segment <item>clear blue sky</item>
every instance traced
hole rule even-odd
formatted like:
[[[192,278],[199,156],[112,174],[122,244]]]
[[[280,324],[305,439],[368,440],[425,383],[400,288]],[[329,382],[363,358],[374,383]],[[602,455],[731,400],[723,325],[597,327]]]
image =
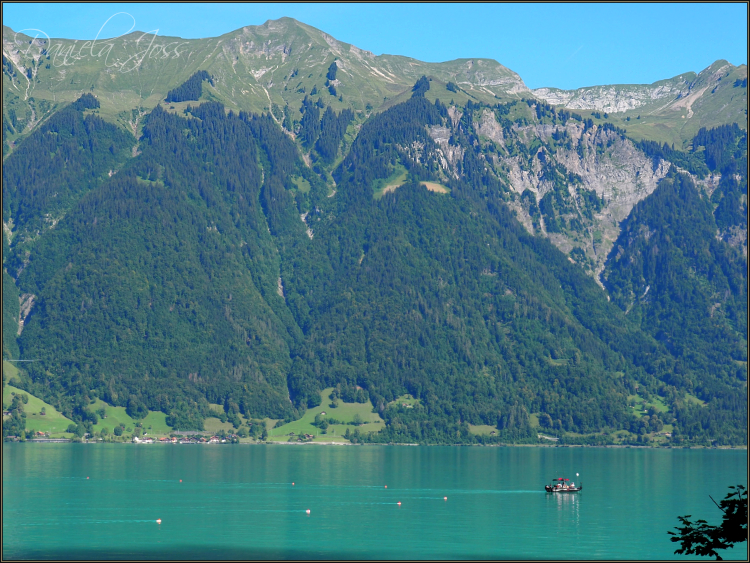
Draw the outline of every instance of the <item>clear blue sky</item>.
[[[699,71],[721,58],[735,65],[747,64],[748,10],[746,3],[612,4],[194,4],[125,3],[75,4],[3,3],[3,23],[16,31],[31,28],[41,29],[52,38],[93,39],[107,19],[118,12],[127,12],[133,19],[122,14],[110,20],[100,37],[115,37],[128,31],[135,20],[135,31],[158,31],[159,35],[192,38],[217,36],[247,25],[257,25],[287,15],[317,28],[340,40],[375,53],[403,55],[431,62],[473,57],[492,58],[518,73],[530,88],[552,86],[567,89],[590,85],[620,83],[649,83],[688,71]]]

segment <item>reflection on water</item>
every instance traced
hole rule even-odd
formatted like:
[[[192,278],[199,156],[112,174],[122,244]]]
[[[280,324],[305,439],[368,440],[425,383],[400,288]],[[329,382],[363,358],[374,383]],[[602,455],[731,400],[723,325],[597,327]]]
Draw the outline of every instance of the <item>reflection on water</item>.
[[[575,526],[577,529],[580,519],[579,508],[581,491],[576,493],[547,493],[548,503],[556,503],[558,512],[558,522],[562,525]]]

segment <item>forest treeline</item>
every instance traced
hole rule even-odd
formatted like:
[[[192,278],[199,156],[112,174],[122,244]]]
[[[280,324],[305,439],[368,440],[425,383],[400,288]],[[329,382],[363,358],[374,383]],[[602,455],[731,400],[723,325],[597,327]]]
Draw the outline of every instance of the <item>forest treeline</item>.
[[[213,86],[213,78],[206,70],[201,70],[192,75],[182,84],[176,88],[169,91],[165,99],[167,103],[190,101],[195,101],[199,100],[202,94],[203,81],[207,81]]]
[[[583,217],[602,208],[595,192],[570,202],[563,192],[581,180],[543,156],[572,141],[561,134],[535,154],[513,138],[512,103],[492,107],[469,103],[454,127],[446,105],[425,98],[431,83],[423,76],[410,99],[365,121],[344,155],[341,147],[354,114],[304,99],[298,139],[319,164],[331,167],[335,185],[304,163],[298,144],[269,115],[228,112],[218,102],[204,102],[177,114],[157,106],[146,118],[137,156],[131,156],[132,138],[96,117],[95,98],[84,96],[27,138],[7,160],[3,173],[3,214],[19,234],[4,250],[8,292],[36,297],[19,339],[3,334],[3,354],[35,359],[17,384],[50,402],[78,423],[90,419],[89,402],[98,397],[140,416],[148,409],[164,411],[175,429],[200,429],[212,403],[224,404],[227,414],[293,420],[320,401],[320,389],[338,385],[352,400],[370,400],[387,424],[380,434],[354,436],[355,441],[450,443],[537,440],[532,417],[553,436],[674,426],[679,437],[746,444],[746,259],[715,232],[745,226],[736,209],[746,201],[746,134],[732,128],[699,132],[705,169],[726,171],[711,198],[702,197],[692,178],[673,170],[627,220],[603,275],[612,299],[584,272],[546,239],[527,233],[508,208],[508,182],[488,165],[489,145],[477,137],[472,115],[493,110],[510,141],[505,150],[540,160],[554,188],[538,208],[546,223],[569,229],[573,209]],[[458,176],[445,174],[430,127],[451,127],[451,146],[463,147]],[[659,397],[671,411],[637,418],[627,406],[633,395]],[[532,118],[561,124],[576,117],[540,103]],[[374,197],[377,184],[405,169],[404,184],[382,198]],[[495,425],[496,436],[474,436],[468,425]],[[625,134],[611,126],[596,133],[603,144]],[[406,392],[420,400],[415,409],[391,403]],[[450,194],[433,193],[423,186],[424,181],[445,183]],[[672,148],[645,146],[644,152],[662,158]],[[704,400],[706,407],[693,407],[686,393]],[[683,162],[699,162],[692,152]]]

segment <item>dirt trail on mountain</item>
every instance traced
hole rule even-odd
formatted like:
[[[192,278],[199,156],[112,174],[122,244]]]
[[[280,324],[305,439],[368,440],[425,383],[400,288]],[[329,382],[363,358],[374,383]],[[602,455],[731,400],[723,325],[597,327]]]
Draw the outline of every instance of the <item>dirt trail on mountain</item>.
[[[686,97],[676,101],[672,106],[673,109],[684,107],[688,110],[688,119],[692,117],[694,114],[691,108],[692,104],[702,96],[705,91],[710,87],[708,85],[700,90],[687,96]]]

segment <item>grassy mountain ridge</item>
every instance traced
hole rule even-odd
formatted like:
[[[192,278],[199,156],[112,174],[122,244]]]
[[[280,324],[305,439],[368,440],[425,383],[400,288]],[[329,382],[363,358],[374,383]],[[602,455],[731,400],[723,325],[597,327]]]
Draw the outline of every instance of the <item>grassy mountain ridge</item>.
[[[215,76],[215,84],[205,92],[205,99],[215,99],[231,109],[258,112],[274,110],[274,117],[281,123],[287,113],[298,119],[297,111],[305,95],[318,96],[335,109],[351,108],[360,122],[373,110],[389,107],[406,93],[422,74],[454,87],[440,98],[446,104],[452,99],[461,104],[468,100],[491,103],[499,97],[505,100],[533,96],[558,106],[614,114],[609,121],[627,129],[632,137],[680,143],[693,136],[700,127],[746,120],[746,67],[718,61],[698,74],[690,72],[649,85],[594,86],[569,92],[549,87],[530,91],[516,73],[493,60],[478,57],[432,64],[397,55],[376,55],[340,41],[319,30],[290,18],[281,18],[256,26],[247,26],[215,38],[195,39],[156,36],[135,32],[119,38],[96,43],[63,39],[33,38],[3,27],[3,114],[4,154],[12,148],[11,142],[33,130],[57,108],[89,91],[100,99],[102,117],[138,135],[141,117],[196,71],[204,70]],[[328,73],[334,61],[338,69],[329,81]],[[732,89],[735,83],[745,80],[745,87]]]
[[[553,105],[580,111],[587,116],[593,111],[602,122],[609,122],[626,129],[630,137],[677,144],[681,148],[687,148],[687,144],[703,126],[709,128],[723,124],[736,122],[746,130],[747,114],[747,65],[736,67],[724,60],[718,60],[699,73],[689,72],[648,85],[614,85],[586,87],[567,91],[554,88],[541,88],[533,90],[534,95]]]
[[[528,90],[516,73],[489,59],[458,60],[442,63],[427,63],[396,55],[377,56],[337,40],[314,28],[290,18],[282,18],[257,26],[248,26],[215,38],[188,40],[178,38],[146,36],[136,32],[94,45],[62,39],[36,39],[18,34],[3,26],[4,112],[10,127],[3,127],[9,140],[31,130],[62,103],[71,102],[85,92],[92,92],[100,99],[102,117],[137,132],[136,118],[141,108],[149,110],[162,100],[169,90],[177,86],[198,70],[207,70],[216,81],[207,96],[222,102],[229,108],[258,112],[271,110],[273,103],[281,110],[287,105],[296,113],[305,95],[319,95],[336,110],[349,107],[363,115],[387,100],[409,89],[418,77],[426,73],[446,82],[453,81],[479,99],[490,100],[497,95],[514,96]],[[333,81],[326,77],[334,60],[339,68]],[[337,94],[329,93],[331,83]]]

